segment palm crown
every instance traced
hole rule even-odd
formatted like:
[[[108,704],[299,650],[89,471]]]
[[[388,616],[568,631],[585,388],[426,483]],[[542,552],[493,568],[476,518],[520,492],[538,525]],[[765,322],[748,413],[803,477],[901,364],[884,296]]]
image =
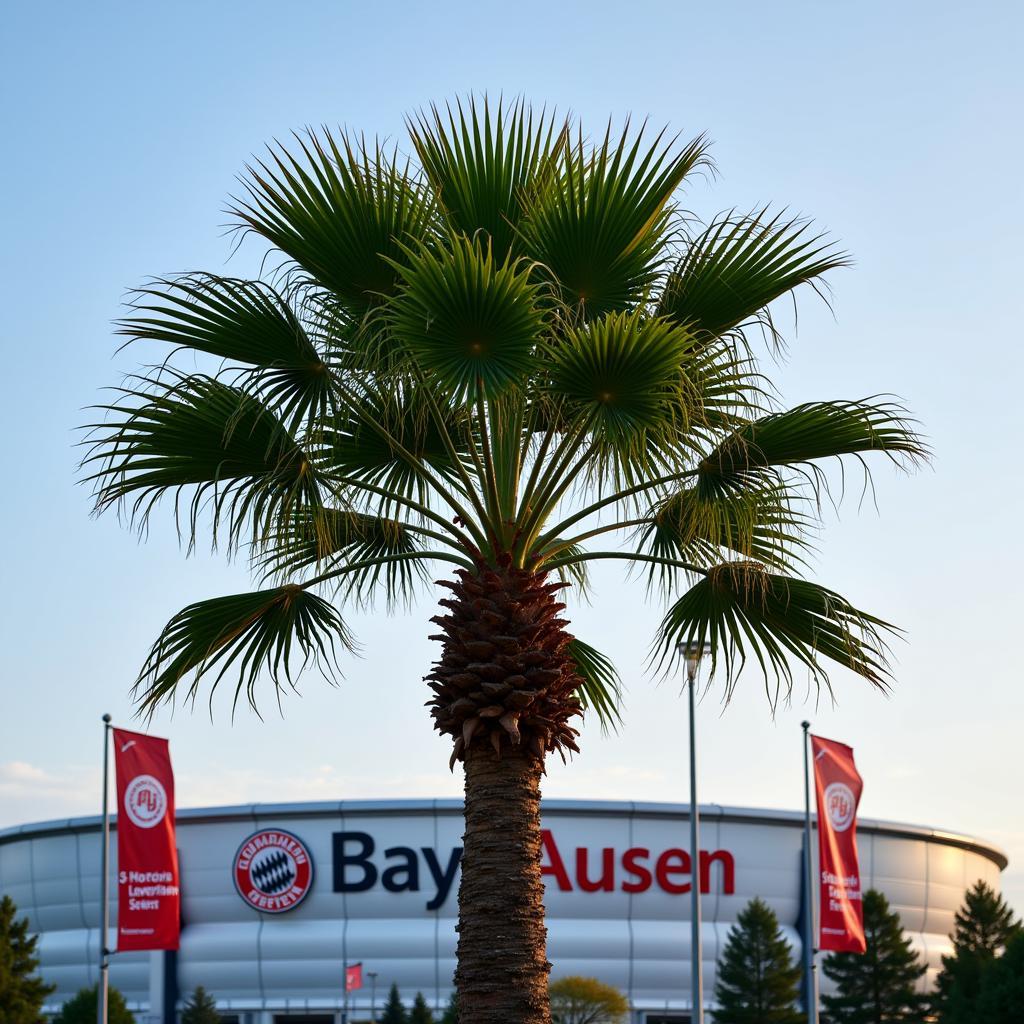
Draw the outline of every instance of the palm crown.
[[[588,141],[578,127],[525,106],[471,102],[418,115],[408,123],[416,161],[347,135],[311,132],[249,168],[232,212],[241,230],[259,236],[279,258],[261,281],[194,273],[144,287],[120,327],[125,336],[167,343],[174,354],[122,391],[90,438],[86,461],[100,509],[119,504],[143,528],[161,497],[170,494],[191,546],[200,534],[250,554],[261,590],[194,603],[169,620],[137,681],[145,709],[171,698],[184,679],[193,697],[203,675],[234,680],[238,697],[254,702],[258,675],[285,685],[301,660],[328,665],[353,640],[339,610],[346,602],[403,601],[431,577],[430,562],[456,566],[438,623],[444,651],[429,677],[435,725],[454,740],[453,761],[476,743],[528,748],[538,755],[577,747],[572,719],[588,705],[606,722],[616,716],[617,679],[608,658],[567,632],[557,592],[564,586],[585,586],[587,562],[614,557],[638,564],[668,604],[652,649],[657,662],[672,658],[679,642],[711,642],[713,664],[731,681],[750,654],[774,683],[787,683],[794,661],[825,681],[824,657],[884,686],[886,624],[802,575],[808,529],[815,525],[823,459],[881,451],[899,462],[925,452],[899,405],[883,401],[829,401],[778,409],[751,353],[751,328],[777,340],[769,304],[847,262],[843,254],[805,222],[763,209],[696,227],[674,205],[682,184],[707,162],[707,145],[629,129]],[[212,356],[210,372],[182,369],[177,354]]]

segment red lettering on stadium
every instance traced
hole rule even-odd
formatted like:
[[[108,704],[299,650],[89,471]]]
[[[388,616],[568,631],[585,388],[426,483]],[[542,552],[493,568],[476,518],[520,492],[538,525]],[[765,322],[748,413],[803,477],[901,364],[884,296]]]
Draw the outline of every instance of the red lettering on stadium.
[[[577,847],[569,861],[573,868],[572,875],[550,829],[542,831],[542,876],[551,878],[559,890],[590,892],[620,890],[629,893],[645,892],[654,884],[669,894],[689,893],[692,885],[692,864],[689,852],[679,848],[671,848],[655,853],[644,847],[630,847],[618,858],[614,847],[604,847],[598,850]],[[722,894],[729,895],[735,893],[735,863],[732,853],[726,850],[700,850],[698,875],[701,893],[710,893],[713,882]]]

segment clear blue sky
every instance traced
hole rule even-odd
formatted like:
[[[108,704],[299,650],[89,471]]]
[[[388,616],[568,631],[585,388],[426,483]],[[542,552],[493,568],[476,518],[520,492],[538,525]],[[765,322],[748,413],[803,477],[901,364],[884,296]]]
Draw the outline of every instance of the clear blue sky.
[[[401,139],[403,113],[472,90],[518,94],[574,111],[594,130],[629,113],[714,138],[719,178],[694,188],[686,203],[700,213],[773,201],[811,215],[845,242],[858,264],[833,278],[835,313],[806,300],[779,381],[789,401],[899,393],[920,417],[937,453],[933,467],[909,478],[878,467],[876,509],[849,499],[822,539],[818,578],[908,630],[890,699],[837,671],[834,704],[799,689],[773,719],[756,676],[748,676],[728,709],[713,690],[702,703],[704,797],[722,803],[793,807],[801,800],[799,720],[855,746],[866,784],[862,813],[977,833],[1004,845],[1012,859],[1006,890],[1024,911],[1024,824],[1021,807],[1021,478],[1019,470],[1022,272],[1021,5],[1009,2],[716,3],[177,3],[7,3],[2,30],[2,208],[4,536],[0,824],[97,810],[101,711],[129,722],[129,683],[165,618],[194,598],[247,587],[244,570],[201,555],[185,561],[166,518],[143,546],[113,519],[91,520],[88,491],[76,483],[75,431],[87,406],[135,365],[133,352],[116,355],[110,324],[127,289],[154,275],[189,269],[252,271],[255,255],[245,249],[230,262],[222,208],[244,161],[270,139],[323,122]],[[434,652],[425,638],[430,601],[405,618],[356,617],[366,652],[334,691],[312,676],[262,723],[244,714],[231,724],[227,704],[161,715],[152,728],[172,738],[181,805],[293,798],[456,794],[459,788],[424,712],[421,678]],[[577,628],[615,657],[628,684],[626,729],[615,738],[587,729],[582,758],[550,773],[549,795],[686,800],[683,705],[674,686],[645,678],[642,665],[656,611],[609,569],[592,607],[572,610]]]

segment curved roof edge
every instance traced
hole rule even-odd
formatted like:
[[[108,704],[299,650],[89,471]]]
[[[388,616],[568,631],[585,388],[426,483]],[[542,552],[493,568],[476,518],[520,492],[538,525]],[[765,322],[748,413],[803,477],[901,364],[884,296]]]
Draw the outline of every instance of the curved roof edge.
[[[261,803],[179,809],[175,819],[180,823],[211,821],[222,822],[272,816],[283,818],[336,816],[345,812],[366,815],[462,813],[463,800],[447,799],[359,800]],[[984,855],[1004,871],[1009,861],[1004,850],[975,836],[912,824],[860,818],[857,824],[858,832],[924,840],[961,848]],[[544,799],[541,807],[556,813],[617,816],[625,813],[654,817],[689,817],[689,805],[685,803]],[[803,828],[804,812],[707,804],[700,804],[701,817],[721,821]],[[23,824],[0,830],[0,846],[27,837],[39,837],[67,832],[99,831],[102,821],[99,814]],[[112,827],[116,828],[116,814],[111,816]]]

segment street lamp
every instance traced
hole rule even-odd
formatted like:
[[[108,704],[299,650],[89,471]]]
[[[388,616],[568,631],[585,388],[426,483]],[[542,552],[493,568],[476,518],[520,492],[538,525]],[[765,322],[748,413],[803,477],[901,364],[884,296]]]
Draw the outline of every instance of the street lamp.
[[[371,983],[371,1024],[376,1024],[375,1008],[375,1000],[376,980],[379,972],[374,971],[368,971],[367,974]]]
[[[692,1024],[704,1024],[703,999],[700,887],[699,809],[696,768],[695,692],[700,660],[711,653],[711,645],[708,641],[698,642],[690,640],[679,644],[677,649],[683,655],[686,666],[689,695],[690,820],[691,892],[691,962]]]

